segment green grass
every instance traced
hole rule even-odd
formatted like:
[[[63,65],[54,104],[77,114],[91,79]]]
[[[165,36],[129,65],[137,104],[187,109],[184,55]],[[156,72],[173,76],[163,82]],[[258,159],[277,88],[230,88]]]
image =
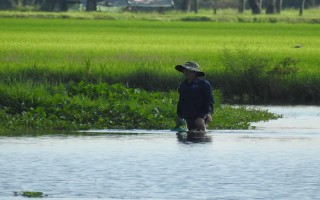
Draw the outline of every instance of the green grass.
[[[269,97],[268,102],[280,100],[284,102],[315,103],[319,101],[318,93],[319,87],[314,88],[310,87],[319,83],[320,61],[318,57],[320,42],[320,24],[296,23],[259,23],[213,22],[153,21],[142,20],[122,19],[117,20],[55,19],[29,18],[25,19],[15,18],[2,18],[0,22],[1,47],[0,52],[0,75],[1,81],[22,81],[30,79],[37,81],[64,82],[71,80],[78,82],[85,79],[90,81],[114,83],[122,82],[131,86],[154,90],[173,90],[181,79],[179,74],[175,72],[174,67],[177,63],[183,63],[189,60],[193,60],[199,63],[210,81],[225,94],[229,94],[222,82],[227,79],[225,73],[227,66],[223,57],[223,51],[232,51],[239,49],[249,56],[254,53],[258,63],[262,59],[268,59],[266,71],[271,70],[285,58],[295,58],[298,62],[297,80],[286,87],[282,93],[286,94],[298,87],[300,92],[292,100],[288,101],[282,97],[273,96]],[[303,93],[306,87],[311,88],[311,95]],[[251,87],[238,81],[242,88]],[[239,59],[239,55],[234,55],[229,59]],[[238,80],[245,79],[245,76],[235,78]],[[293,48],[300,44],[303,48]],[[236,99],[230,96],[229,99]],[[309,80],[314,80],[311,84]],[[248,95],[244,93],[240,95]]]
[[[21,192],[14,192],[14,196],[20,196],[30,198],[41,198],[49,196],[47,195],[42,192],[27,191],[23,191]]]
[[[159,22],[137,21],[116,21],[104,20],[94,21],[90,20],[58,19],[0,19],[1,55],[1,67],[7,66],[18,69],[35,65],[41,67],[59,70],[70,68],[85,68],[85,62],[89,59],[97,70],[101,65],[116,73],[121,73],[134,70],[140,67],[156,69],[163,71],[171,70],[175,64],[189,60],[197,60],[209,73],[224,69],[219,61],[220,51],[224,48],[234,48],[246,46],[252,49],[259,49],[260,55],[278,60],[285,57],[293,57],[300,60],[304,72],[317,72],[320,62],[317,58],[320,41],[318,36],[320,32],[320,25],[298,24],[243,23],[218,23],[204,22],[200,23],[184,22]],[[303,48],[292,48],[297,44],[302,44]]]
[[[96,84],[82,82],[78,83],[58,84],[59,85],[45,84],[38,85],[31,82],[15,83],[10,85],[0,84],[0,135],[13,136],[30,134],[33,135],[45,130],[46,135],[54,130],[64,131],[92,129],[169,129],[174,127],[176,119],[176,108],[178,97],[177,92],[149,92],[139,89],[128,88],[120,84],[110,85],[104,83]],[[221,106],[221,93],[215,90],[215,108],[214,121],[208,125],[210,129],[246,129],[250,127],[250,122],[273,119],[280,117],[264,110],[257,110],[245,108],[236,108],[229,106]]]
[[[29,130],[72,130],[96,128],[135,128],[160,129],[173,127],[174,123],[177,95],[175,91],[183,76],[174,70],[174,66],[190,60],[198,62],[215,88],[222,90],[224,102],[264,103],[281,101],[287,103],[299,101],[305,103],[319,103],[320,85],[318,50],[320,43],[320,24],[311,24],[309,19],[304,23],[283,23],[283,16],[279,16],[278,23],[265,23],[267,18],[256,20],[267,16],[253,16],[246,14],[237,17],[248,17],[248,21],[260,23],[242,23],[244,20],[211,20],[207,22],[187,22],[186,18],[197,18],[207,14],[191,15],[179,14],[180,19],[172,19],[173,12],[165,16],[145,13],[134,15],[130,13],[112,15],[115,20],[91,20],[95,19],[107,19],[104,13],[8,13],[0,12],[0,30],[0,112],[0,131],[14,130],[18,131]],[[210,124],[210,128],[248,128],[252,121],[266,120],[278,117],[267,112],[227,106],[221,106],[221,101],[217,101],[214,122]],[[172,20],[145,20],[151,16],[167,17]],[[115,99],[103,93],[108,91],[114,91]],[[124,83],[115,87],[107,84]],[[303,48],[294,48],[298,43]],[[28,18],[18,18],[25,14]],[[219,15],[220,19],[229,17]],[[82,14],[86,17],[76,17]],[[287,66],[284,61],[290,61]],[[137,88],[140,92],[135,94]]]
[[[157,66],[168,67],[161,64],[170,64],[170,62],[183,61],[187,59],[196,59],[210,70],[218,60],[219,52],[223,47],[233,48],[245,45],[253,49],[258,48],[263,55],[281,59],[286,56],[297,57],[302,63],[302,67],[313,70],[320,62],[317,58],[318,47],[320,42],[318,38],[320,31],[319,24],[286,24],[254,23],[220,23],[204,22],[200,23],[186,22],[166,22],[97,20],[99,21],[67,19],[0,19],[1,29],[1,64],[7,63],[11,65],[26,66],[35,65],[50,67],[63,67],[67,66],[78,67],[83,66],[86,60],[90,59],[95,65],[104,64],[112,67],[122,65],[128,65],[131,60],[130,68],[135,68],[143,62],[158,63]],[[301,49],[293,48],[296,44],[304,45]]]

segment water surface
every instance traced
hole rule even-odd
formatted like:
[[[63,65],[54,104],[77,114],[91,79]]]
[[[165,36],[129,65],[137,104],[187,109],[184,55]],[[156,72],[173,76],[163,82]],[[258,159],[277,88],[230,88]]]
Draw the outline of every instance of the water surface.
[[[264,123],[256,123],[257,130],[216,130],[212,132],[213,141],[208,143],[184,143],[177,140],[175,134],[168,131],[154,131],[150,134],[116,135],[60,136],[25,137],[0,137],[0,199],[20,199],[12,196],[14,191],[42,191],[51,199],[191,199],[298,199],[320,199],[319,189],[320,185],[320,123],[318,123],[320,111],[319,107],[270,107],[271,111],[281,113],[285,115],[281,124],[277,120]],[[297,122],[302,120],[313,121],[317,123],[306,126]]]

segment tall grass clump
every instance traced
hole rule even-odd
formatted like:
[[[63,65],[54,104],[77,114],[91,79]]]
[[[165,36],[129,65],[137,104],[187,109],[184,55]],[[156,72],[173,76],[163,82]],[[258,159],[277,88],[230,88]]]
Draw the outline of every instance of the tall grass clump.
[[[291,103],[312,102],[316,103],[319,98],[319,87],[316,85],[312,86],[308,85],[311,77],[313,77],[314,84],[320,79],[313,76],[307,78],[307,77],[300,76],[299,60],[291,57],[287,57],[277,60],[271,58],[265,55],[258,53],[259,49],[253,49],[243,46],[232,49],[223,49],[221,55],[222,62],[225,67],[225,71],[222,72],[215,77],[219,85],[227,102],[250,103]],[[304,91],[308,86],[308,92]]]
[[[239,47],[234,50],[228,49],[223,49],[221,58],[223,63],[224,63],[225,69],[218,82],[223,89],[223,95],[231,101],[231,102],[239,100],[244,101],[249,101],[254,100],[260,97],[265,98],[266,83],[267,81],[265,72],[268,64],[268,60],[261,57],[256,53],[257,49],[253,50],[246,47]]]

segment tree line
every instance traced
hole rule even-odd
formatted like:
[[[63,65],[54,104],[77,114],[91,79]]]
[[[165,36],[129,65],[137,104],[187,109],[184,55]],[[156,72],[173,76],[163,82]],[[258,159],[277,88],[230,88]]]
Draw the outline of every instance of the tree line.
[[[316,7],[320,6],[320,0],[182,0],[181,5],[182,3],[181,9],[187,12],[193,11],[197,14],[199,6],[205,4],[205,8],[212,7],[215,14],[217,9],[229,7],[227,8],[238,8],[239,13],[243,13],[247,8],[251,8],[252,14],[260,14],[263,12],[263,8],[265,8],[265,14],[272,14],[281,13],[282,8],[298,8],[300,15],[302,15],[304,8],[309,8]],[[178,1],[180,0],[175,0]]]
[[[239,13],[243,13],[247,9],[251,9],[253,14],[261,14],[265,8],[265,14],[270,14],[281,13],[282,8],[298,8],[301,16],[305,7],[315,7],[320,6],[320,0],[173,0],[174,4],[173,9],[181,10],[187,12],[193,12],[197,13],[199,8],[212,8],[215,14],[218,9],[227,8],[238,8]],[[1,0],[0,9],[3,10],[27,10],[27,8],[38,11],[67,11],[70,4],[82,4],[85,11],[97,11],[97,6],[99,2],[101,6],[102,5],[108,5],[113,0]]]
[[[25,10],[29,9],[39,11],[67,11],[70,4],[82,4],[86,11],[96,11],[97,9],[97,2],[102,2],[98,0],[1,0],[2,2],[0,5],[0,9],[5,10]]]
[[[267,14],[271,14],[280,13],[282,9],[283,5],[283,0],[265,0],[265,2],[261,1],[263,0],[248,0],[248,3],[251,9],[253,14],[261,14],[262,10],[262,6],[264,2],[265,3],[266,13]],[[291,6],[293,7],[298,6],[300,15],[302,15],[303,11],[303,10],[305,7],[306,2],[311,5],[316,6],[316,3],[318,3],[314,0],[300,0],[296,2],[292,1],[291,2]],[[243,11],[244,13],[246,0],[240,0],[239,5],[239,11],[241,14]]]

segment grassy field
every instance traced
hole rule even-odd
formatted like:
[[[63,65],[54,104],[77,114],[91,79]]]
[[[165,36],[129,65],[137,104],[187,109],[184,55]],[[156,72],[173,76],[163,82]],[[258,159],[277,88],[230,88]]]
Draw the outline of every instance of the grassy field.
[[[175,88],[180,80],[180,75],[174,71],[174,65],[191,60],[198,62],[214,86],[230,96],[259,96],[259,87],[250,92],[247,88],[254,87],[255,82],[248,79],[247,71],[258,70],[259,82],[265,82],[264,88],[269,88],[268,83],[278,77],[266,77],[266,75],[287,58],[294,61],[294,66],[288,66],[297,69],[289,75],[281,72],[286,71],[285,65],[280,73],[281,81],[287,85],[282,91],[276,91],[290,96],[294,95],[306,97],[298,100],[316,103],[319,99],[318,90],[320,61],[318,58],[320,42],[320,24],[296,23],[246,23],[224,22],[198,22],[129,20],[96,20],[27,18],[29,19],[3,18],[0,21],[0,35],[1,39],[0,60],[1,80],[5,81],[33,79],[37,81],[51,81],[58,82],[72,80],[79,81],[85,78],[94,81],[102,81],[110,83],[122,82],[133,87],[140,87],[150,90],[170,90]],[[241,82],[234,84],[242,87],[237,90],[242,92],[235,95],[228,87],[235,78]],[[267,100],[271,102],[278,99],[286,103],[284,97],[270,96]],[[232,73],[241,76],[230,79],[225,72],[232,69]],[[310,90],[310,94],[303,94],[306,87]],[[255,67],[263,63],[262,68]],[[268,94],[276,93],[268,90]],[[298,92],[291,92],[298,89]]]
[[[320,85],[319,66],[320,26],[314,18],[303,17],[305,23],[299,23],[299,18],[289,20],[282,16],[272,16],[276,19],[270,23],[270,18],[242,16],[247,19],[227,20],[208,20],[197,15],[184,15],[177,20],[169,15],[143,14],[124,14],[121,18],[118,13],[108,18],[106,14],[101,13],[79,14],[44,13],[32,13],[0,12],[0,91],[0,126],[0,130],[11,129],[67,130],[97,128],[167,128],[174,125],[176,97],[175,90],[182,79],[182,75],[174,70],[174,66],[190,60],[198,62],[215,88],[222,91],[224,98],[220,101],[219,90],[214,123],[210,124],[210,128],[248,128],[252,121],[266,120],[277,117],[266,112],[242,108],[236,109],[226,106],[221,106],[221,102],[264,103],[276,102],[287,103],[297,102],[302,103],[319,103]],[[104,84],[122,83],[126,86],[109,86]],[[139,89],[137,93],[129,87],[145,89],[151,93]],[[104,91],[115,91],[109,97]],[[120,95],[118,99],[112,98],[111,103],[109,98]],[[202,18],[201,22],[190,22]],[[236,19],[232,16],[224,19]],[[166,103],[158,100],[163,98]],[[256,23],[243,23],[248,21]],[[148,99],[146,104],[143,99]]]
[[[298,24],[246,23],[218,23],[204,22],[200,23],[188,22],[130,21],[125,20],[117,21],[112,20],[40,19],[0,19],[1,53],[1,66],[6,65],[21,68],[34,65],[57,69],[69,66],[78,68],[84,65],[88,59],[97,66],[106,64],[109,69],[115,67],[119,73],[139,67],[166,69],[170,70],[175,64],[189,60],[196,60],[209,72],[214,72],[218,70],[224,70],[220,58],[222,49],[246,48],[256,51],[262,56],[276,61],[286,57],[292,57],[300,60],[300,65],[304,72],[318,72],[320,62],[318,58],[319,44],[320,24]],[[303,48],[293,48],[297,45],[302,45]]]

